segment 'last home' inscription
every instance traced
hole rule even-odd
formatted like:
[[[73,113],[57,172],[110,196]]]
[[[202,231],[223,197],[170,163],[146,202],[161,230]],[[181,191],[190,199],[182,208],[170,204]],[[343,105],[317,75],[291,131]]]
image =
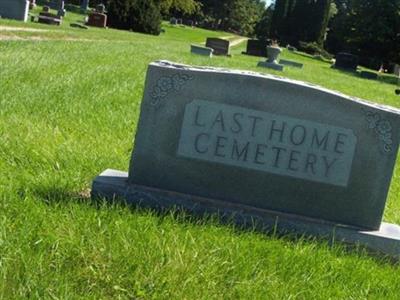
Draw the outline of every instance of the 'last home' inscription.
[[[186,105],[179,144],[178,151],[179,156],[214,162],[282,175],[305,179],[340,186],[347,186],[351,172],[351,168],[357,140],[352,130],[306,120],[297,119],[280,115],[202,100],[195,100]]]

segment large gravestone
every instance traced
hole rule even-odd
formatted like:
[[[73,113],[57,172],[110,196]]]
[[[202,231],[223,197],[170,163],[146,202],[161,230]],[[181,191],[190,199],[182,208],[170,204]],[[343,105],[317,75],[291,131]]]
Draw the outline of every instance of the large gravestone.
[[[356,71],[358,66],[359,58],[358,56],[350,54],[350,53],[341,52],[336,55],[336,60],[334,66],[336,68],[337,68],[350,71]]]
[[[90,13],[89,16],[88,20],[86,24],[87,25],[96,27],[105,28],[107,24],[107,16],[105,13],[105,8],[104,4],[99,4],[98,6],[97,4],[96,10]]]
[[[167,62],[156,62],[149,65],[141,111],[129,173],[108,170],[94,180],[92,195],[110,198],[123,197],[132,203],[160,208],[182,207],[195,213],[219,212],[222,216],[234,215],[237,223],[251,223],[255,218],[265,229],[277,226],[278,230],[332,237],[352,243],[360,243],[370,248],[400,257],[400,227],[381,222],[397,154],[400,136],[400,110],[370,103],[301,82],[248,72],[177,65]]]
[[[28,0],[0,0],[0,16],[3,18],[13,19],[22,21],[26,22],[28,18],[29,7],[29,3],[30,4]]]
[[[267,57],[267,47],[271,45],[271,40],[263,41],[255,39],[249,39],[247,42],[246,52],[243,52],[243,54],[250,55],[254,56]]]
[[[229,55],[230,46],[230,42],[227,40],[222,39],[218,38],[207,38],[206,43],[206,47],[211,48],[215,51],[213,53],[216,55]]]

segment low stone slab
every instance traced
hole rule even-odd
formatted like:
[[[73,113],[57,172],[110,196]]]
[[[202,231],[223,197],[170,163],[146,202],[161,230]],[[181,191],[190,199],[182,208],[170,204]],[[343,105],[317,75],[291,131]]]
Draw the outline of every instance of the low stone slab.
[[[212,55],[214,51],[212,48],[205,47],[196,45],[191,45],[191,53],[195,54],[202,55],[210,57],[212,57]]]
[[[298,62],[289,60],[281,59],[279,60],[279,64],[284,65],[291,67],[299,68],[303,68],[303,64]]]
[[[149,64],[139,123],[128,178],[124,174],[122,179],[103,175],[96,179],[93,186],[93,195],[122,196],[133,201],[168,201],[193,211],[198,207],[205,211],[215,212],[215,207],[226,207],[227,211],[252,216],[262,209],[261,217],[268,225],[272,215],[276,217],[295,216],[296,222],[287,221],[293,230],[301,234],[303,230],[319,236],[319,228],[326,226],[325,233],[338,227],[346,229],[352,243],[361,238],[372,248],[381,247],[374,245],[381,243],[384,251],[390,254],[393,247],[399,247],[398,230],[391,235],[380,230],[383,213],[397,155],[400,137],[400,110],[367,102],[301,82],[250,72],[185,66],[163,61]],[[384,229],[398,227],[384,224]]]
[[[266,61],[262,61],[260,62],[259,62],[257,66],[260,67],[262,67],[272,69],[278,71],[283,71],[284,67],[283,65],[275,63],[271,63]]]
[[[62,21],[62,20],[55,15],[53,15],[49,13],[40,13],[38,17],[38,22],[41,23],[51,25],[57,25],[57,26],[61,25]]]
[[[366,79],[377,80],[378,78],[378,74],[374,73],[375,72],[365,71],[361,71],[360,74],[361,77]]]

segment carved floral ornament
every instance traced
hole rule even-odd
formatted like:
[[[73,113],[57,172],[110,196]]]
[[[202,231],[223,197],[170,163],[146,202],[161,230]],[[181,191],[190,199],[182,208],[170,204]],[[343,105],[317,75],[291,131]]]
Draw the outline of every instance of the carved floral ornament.
[[[389,121],[382,118],[379,113],[374,112],[370,111],[365,111],[366,117],[367,123],[368,121],[368,126],[370,129],[374,129],[376,133],[381,141],[383,150],[385,153],[389,153],[393,151],[392,146],[393,142],[392,137],[392,126],[390,122]]]
[[[181,90],[184,85],[189,81],[194,78],[186,74],[175,74],[171,76],[164,76],[159,78],[151,93],[151,99],[152,97],[151,105],[157,109],[169,94],[173,91],[177,92]]]

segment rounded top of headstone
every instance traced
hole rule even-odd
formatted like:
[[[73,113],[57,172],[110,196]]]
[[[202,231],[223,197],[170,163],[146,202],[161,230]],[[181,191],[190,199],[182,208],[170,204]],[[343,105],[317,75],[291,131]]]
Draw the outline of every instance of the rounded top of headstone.
[[[102,4],[97,5],[96,10],[96,11],[100,13],[104,13],[105,11],[105,5],[101,3]]]

